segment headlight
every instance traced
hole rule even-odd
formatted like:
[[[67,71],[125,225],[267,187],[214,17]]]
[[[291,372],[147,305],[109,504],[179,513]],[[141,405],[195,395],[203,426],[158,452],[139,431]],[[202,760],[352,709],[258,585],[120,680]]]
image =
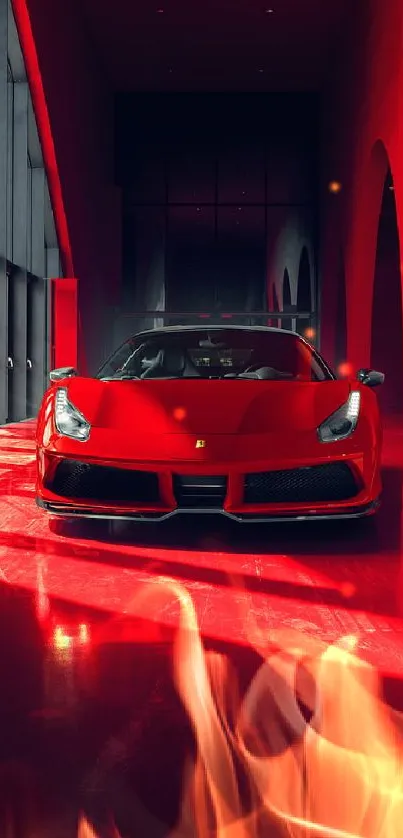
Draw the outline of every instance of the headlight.
[[[68,400],[67,391],[64,387],[57,390],[55,402],[55,422],[58,432],[63,435],[79,441],[86,441],[89,437],[91,427],[79,410]]]
[[[355,429],[358,421],[360,409],[360,393],[357,391],[352,391],[346,403],[335,412],[323,423],[318,427],[318,435],[321,442],[329,442],[341,440],[347,438]]]

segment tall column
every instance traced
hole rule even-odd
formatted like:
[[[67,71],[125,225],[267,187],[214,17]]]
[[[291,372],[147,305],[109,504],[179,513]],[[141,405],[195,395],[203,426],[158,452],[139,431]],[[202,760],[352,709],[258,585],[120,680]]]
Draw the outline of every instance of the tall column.
[[[7,250],[7,138],[8,133],[7,128],[8,105],[7,90],[7,58],[8,0],[0,0],[0,424],[6,422],[8,410],[8,287],[6,254]]]
[[[11,379],[9,417],[16,421],[26,419],[27,411],[27,278],[28,202],[28,83],[19,81],[14,86],[13,179],[13,230],[12,239],[14,267],[11,274],[9,284],[10,313],[9,320],[9,342],[13,364]]]

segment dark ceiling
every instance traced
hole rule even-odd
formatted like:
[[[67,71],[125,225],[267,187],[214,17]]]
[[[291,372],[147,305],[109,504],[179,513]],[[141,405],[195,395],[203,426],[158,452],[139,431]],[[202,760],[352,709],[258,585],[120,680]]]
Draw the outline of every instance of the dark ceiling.
[[[317,90],[323,88],[329,69],[336,60],[342,60],[344,33],[349,24],[352,6],[356,7],[363,0],[270,0],[266,3],[258,0],[161,0],[81,0],[81,7],[86,17],[91,37],[98,49],[115,88],[122,90],[243,90],[250,91]]]

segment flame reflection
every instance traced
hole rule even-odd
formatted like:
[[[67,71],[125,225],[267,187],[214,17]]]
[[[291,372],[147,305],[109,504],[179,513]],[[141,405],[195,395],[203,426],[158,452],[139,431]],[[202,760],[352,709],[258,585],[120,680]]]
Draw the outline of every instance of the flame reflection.
[[[264,638],[262,630],[249,640],[263,660],[242,698],[235,673],[225,655],[205,651],[193,602],[189,592],[176,582],[161,579],[156,593],[145,590],[142,595],[174,598],[180,606],[179,626],[173,645],[173,670],[176,687],[191,722],[197,745],[197,758],[185,771],[180,819],[170,838],[250,838],[286,835],[296,838],[321,835],[330,838],[401,838],[403,818],[403,782],[400,719],[382,702],[379,677],[375,669],[356,656],[357,637],[343,637],[333,646],[295,631],[281,631]],[[77,838],[99,838],[83,816]]]

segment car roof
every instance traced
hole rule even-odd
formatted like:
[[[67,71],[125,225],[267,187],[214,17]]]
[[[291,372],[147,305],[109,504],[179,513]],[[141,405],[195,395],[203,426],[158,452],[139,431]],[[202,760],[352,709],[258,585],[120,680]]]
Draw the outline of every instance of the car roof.
[[[293,330],[265,326],[253,325],[249,326],[229,324],[218,324],[210,325],[204,324],[202,325],[188,325],[164,326],[146,330],[136,333],[133,337],[157,335],[160,334],[178,333],[187,331],[192,332],[196,332],[205,331],[209,332],[214,331],[238,331],[267,332],[283,334],[288,334],[305,340],[300,334]]]

